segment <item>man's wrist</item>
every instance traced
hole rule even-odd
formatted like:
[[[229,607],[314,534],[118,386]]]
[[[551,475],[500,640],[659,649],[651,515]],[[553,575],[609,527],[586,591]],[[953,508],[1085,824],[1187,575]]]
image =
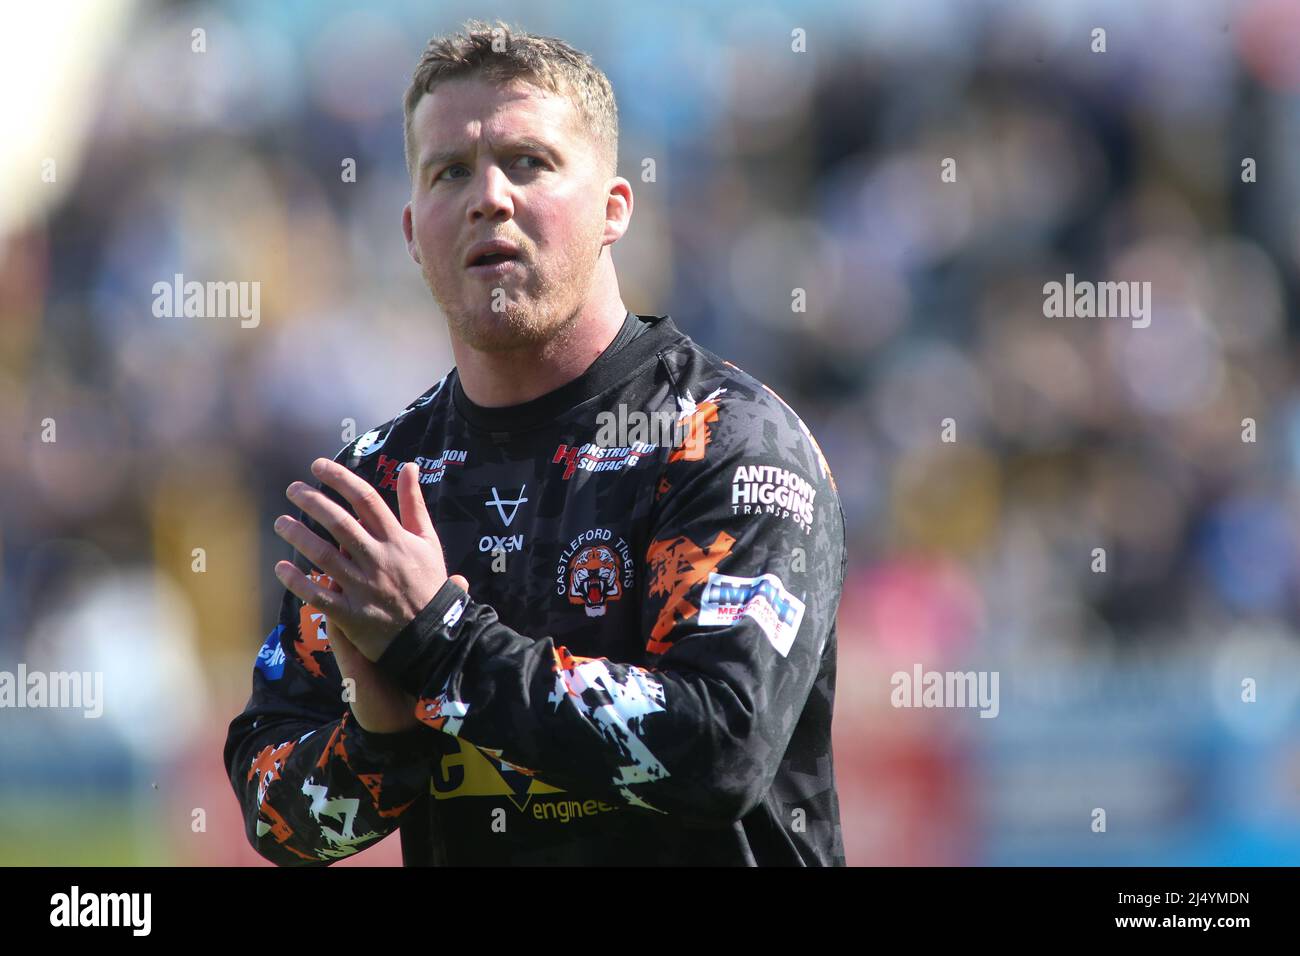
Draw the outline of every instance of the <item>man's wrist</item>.
[[[448,578],[425,606],[394,636],[383,653],[375,662],[382,672],[402,688],[418,696],[423,688],[423,676],[434,669],[447,643],[455,637],[453,633],[469,605],[469,596],[465,590]]]

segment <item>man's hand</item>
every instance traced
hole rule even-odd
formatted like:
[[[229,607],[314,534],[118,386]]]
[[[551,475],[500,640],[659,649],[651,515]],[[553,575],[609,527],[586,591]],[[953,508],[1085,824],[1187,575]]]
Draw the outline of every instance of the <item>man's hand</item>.
[[[400,469],[397,490],[400,518],[395,517],[375,488],[343,466],[323,457],[313,462],[312,472],[323,482],[338,491],[356,512],[356,518],[321,492],[299,481],[290,485],[286,496],[327,530],[341,546],[337,548],[288,515],[279,516],[274,526],[277,533],[340,586],[330,591],[307,578],[291,561],[277,562],[275,572],[282,584],[300,599],[322,612],[345,631],[347,639],[369,661],[378,661],[397,633],[423,609],[448,578],[439,540],[431,522],[419,484],[419,465],[410,461]],[[457,574],[456,582],[468,591],[468,582]]]
[[[375,733],[395,733],[411,729],[421,724],[415,714],[416,698],[397,687],[353,646],[344,629],[327,615],[326,631],[342,677],[353,681],[351,709],[356,721],[363,729]]]

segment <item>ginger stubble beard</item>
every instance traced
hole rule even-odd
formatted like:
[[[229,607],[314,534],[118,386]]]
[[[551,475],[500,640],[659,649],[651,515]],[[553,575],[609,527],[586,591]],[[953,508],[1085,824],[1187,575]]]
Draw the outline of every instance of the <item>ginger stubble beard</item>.
[[[466,275],[456,277],[462,282],[456,289],[481,300],[477,307],[469,308],[462,298],[450,303],[441,293],[428,267],[430,257],[423,257],[421,271],[426,283],[448,322],[450,333],[472,348],[487,353],[498,353],[522,350],[540,350],[549,343],[561,343],[576,319],[592,287],[594,273],[603,250],[601,241],[605,222],[601,220],[594,225],[589,236],[583,237],[557,259],[562,271],[558,275],[539,269],[531,249],[523,248],[527,253],[522,302],[507,293],[501,312],[492,311],[495,294],[492,284]],[[520,280],[509,276],[499,285],[508,290],[507,282],[517,286]],[[595,256],[586,252],[595,248]]]

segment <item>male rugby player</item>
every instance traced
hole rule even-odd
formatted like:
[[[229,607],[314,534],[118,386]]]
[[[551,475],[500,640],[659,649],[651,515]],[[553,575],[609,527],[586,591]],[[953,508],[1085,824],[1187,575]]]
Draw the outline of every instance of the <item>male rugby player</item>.
[[[617,172],[618,119],[610,83],[590,59],[559,40],[477,23],[428,45],[405,98],[406,155],[413,189],[401,219],[409,251],[447,322],[456,365],[401,412],[311,468],[315,480],[288,487],[299,516],[280,516],[274,527],[297,554],[274,568],[285,589],[278,621],[256,659],[249,704],[230,726],[224,760],[256,850],[281,865],[324,864],[357,852],[399,827],[406,864],[649,864],[842,865],[844,861],[831,750],[837,611],[845,566],[843,516],[832,474],[813,437],[793,411],[761,382],[696,344],[665,315],[633,315],[622,301],[611,252],[632,221],[633,189]]]

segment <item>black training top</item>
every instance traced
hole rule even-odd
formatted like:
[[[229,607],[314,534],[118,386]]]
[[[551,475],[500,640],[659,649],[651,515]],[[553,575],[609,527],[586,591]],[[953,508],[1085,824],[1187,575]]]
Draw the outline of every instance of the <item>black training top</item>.
[[[285,590],[278,622],[256,658],[251,699],[231,724],[223,757],[255,849],[285,866],[327,863],[358,851],[399,827],[406,864],[621,864],[844,865],[831,747],[836,651],[835,619],[845,572],[844,519],[833,477],[816,442],[796,414],[761,382],[694,343],[666,316],[629,316],[617,340],[580,377],[542,397],[510,408],[481,408],[467,399],[454,369],[392,420],[351,442],[334,457],[378,489],[396,515],[397,473],[413,459],[449,569],[470,581],[470,594],[448,581],[395,639],[377,666],[418,700],[412,729],[391,735],[365,732],[352,715],[322,615]],[[300,518],[325,539],[333,538],[307,516]]]

